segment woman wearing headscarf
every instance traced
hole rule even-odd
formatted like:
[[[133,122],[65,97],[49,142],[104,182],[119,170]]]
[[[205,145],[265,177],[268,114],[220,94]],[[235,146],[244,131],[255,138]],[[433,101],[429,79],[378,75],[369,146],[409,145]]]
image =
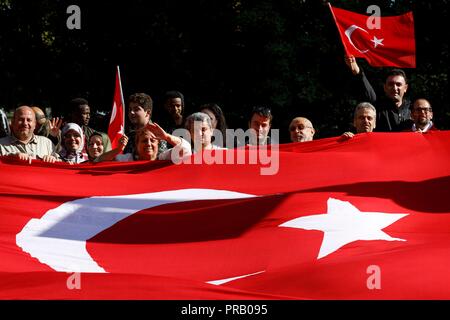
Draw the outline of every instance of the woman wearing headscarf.
[[[124,150],[128,142],[128,138],[125,134],[119,139],[119,143],[117,147],[111,150],[105,152],[105,147],[108,143],[109,138],[103,133],[98,132],[94,132],[90,137],[88,146],[87,150],[88,150],[89,161],[93,162],[97,162],[108,161],[112,160]]]
[[[68,162],[72,164],[78,164],[83,162],[88,161],[88,155],[85,153],[83,153],[84,141],[84,137],[83,132],[80,126],[74,123],[66,123],[62,129],[61,133],[62,137],[61,145],[61,149],[59,153],[60,156],[63,161]]]

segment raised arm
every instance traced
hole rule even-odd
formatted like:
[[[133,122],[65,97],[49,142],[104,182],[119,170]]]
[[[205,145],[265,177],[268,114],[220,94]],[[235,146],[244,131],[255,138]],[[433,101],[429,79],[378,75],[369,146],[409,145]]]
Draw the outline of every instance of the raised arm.
[[[95,159],[94,162],[110,161],[115,159],[114,158],[124,150],[128,142],[128,138],[125,134],[119,140],[119,145],[114,149],[108,150],[110,151],[105,152]]]
[[[157,139],[167,141],[171,146],[175,146],[182,143],[181,138],[175,136],[167,133],[167,132],[156,123],[150,123],[145,127],[149,130],[154,134]]]
[[[344,59],[347,66],[348,66],[352,73],[358,80],[360,84],[356,91],[360,95],[361,95],[360,99],[371,103],[376,104],[377,97],[372,85],[367,78],[362,68],[359,67],[354,56],[349,56],[345,55]]]

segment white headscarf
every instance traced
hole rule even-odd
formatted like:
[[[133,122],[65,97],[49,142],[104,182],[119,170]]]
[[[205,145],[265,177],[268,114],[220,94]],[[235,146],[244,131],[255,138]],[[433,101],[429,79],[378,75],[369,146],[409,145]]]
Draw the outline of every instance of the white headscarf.
[[[74,123],[66,123],[62,129],[62,140],[60,156],[65,161],[71,161],[75,163],[79,163],[87,161],[87,155],[82,153],[84,146],[84,134],[81,128],[78,124]],[[75,152],[68,152],[65,146],[64,137],[68,131],[73,130],[80,134],[81,142],[78,148]]]

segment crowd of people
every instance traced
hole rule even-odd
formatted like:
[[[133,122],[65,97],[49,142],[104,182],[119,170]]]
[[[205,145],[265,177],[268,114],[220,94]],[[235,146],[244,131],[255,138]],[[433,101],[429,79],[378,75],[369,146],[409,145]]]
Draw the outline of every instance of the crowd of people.
[[[165,95],[163,113],[157,115],[157,121],[153,120],[153,100],[147,93],[134,93],[128,99],[126,108],[131,127],[119,140],[119,145],[112,149],[110,138],[107,134],[89,126],[91,111],[88,101],[82,98],[77,98],[70,101],[70,113],[66,119],[58,118],[49,119],[40,107],[34,106],[21,106],[14,111],[11,121],[7,120],[4,113],[0,113],[3,128],[0,134],[0,155],[14,157],[24,161],[36,159],[51,163],[62,161],[74,164],[88,162],[180,159],[205,150],[216,150],[248,146],[260,146],[272,144],[270,133],[273,117],[270,107],[255,106],[248,118],[248,134],[236,135],[233,130],[228,129],[224,112],[219,105],[212,103],[201,105],[197,112],[186,116],[184,97],[182,93],[177,91],[168,91]],[[405,95],[408,90],[408,80],[404,71],[400,69],[391,69],[385,78],[383,94],[376,93],[364,72],[353,56],[346,56],[345,61],[360,86],[362,101],[355,106],[353,120],[354,132],[343,132],[341,139],[352,139],[356,134],[376,131],[387,132],[395,132],[408,131],[422,133],[437,130],[433,122],[433,112],[430,102],[424,98],[419,98],[411,102]],[[291,142],[303,142],[312,141],[316,132],[312,122],[303,116],[293,118],[288,128]]]

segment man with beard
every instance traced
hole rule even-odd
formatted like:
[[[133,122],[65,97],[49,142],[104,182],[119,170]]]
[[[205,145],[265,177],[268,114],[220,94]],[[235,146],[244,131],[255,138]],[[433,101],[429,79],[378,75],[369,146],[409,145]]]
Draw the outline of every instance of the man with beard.
[[[421,98],[416,100],[415,99],[411,112],[414,123],[410,130],[414,132],[418,132],[423,133],[430,131],[438,130],[434,125],[432,121],[433,115],[431,104],[425,99]]]
[[[55,147],[51,141],[46,137],[35,135],[34,132],[36,125],[36,117],[34,111],[28,106],[21,106],[15,110],[11,125],[12,135],[0,139],[0,155],[4,156],[7,155],[15,157],[22,160],[31,162],[32,159],[40,159],[45,162],[54,163],[59,158],[55,151]]]

